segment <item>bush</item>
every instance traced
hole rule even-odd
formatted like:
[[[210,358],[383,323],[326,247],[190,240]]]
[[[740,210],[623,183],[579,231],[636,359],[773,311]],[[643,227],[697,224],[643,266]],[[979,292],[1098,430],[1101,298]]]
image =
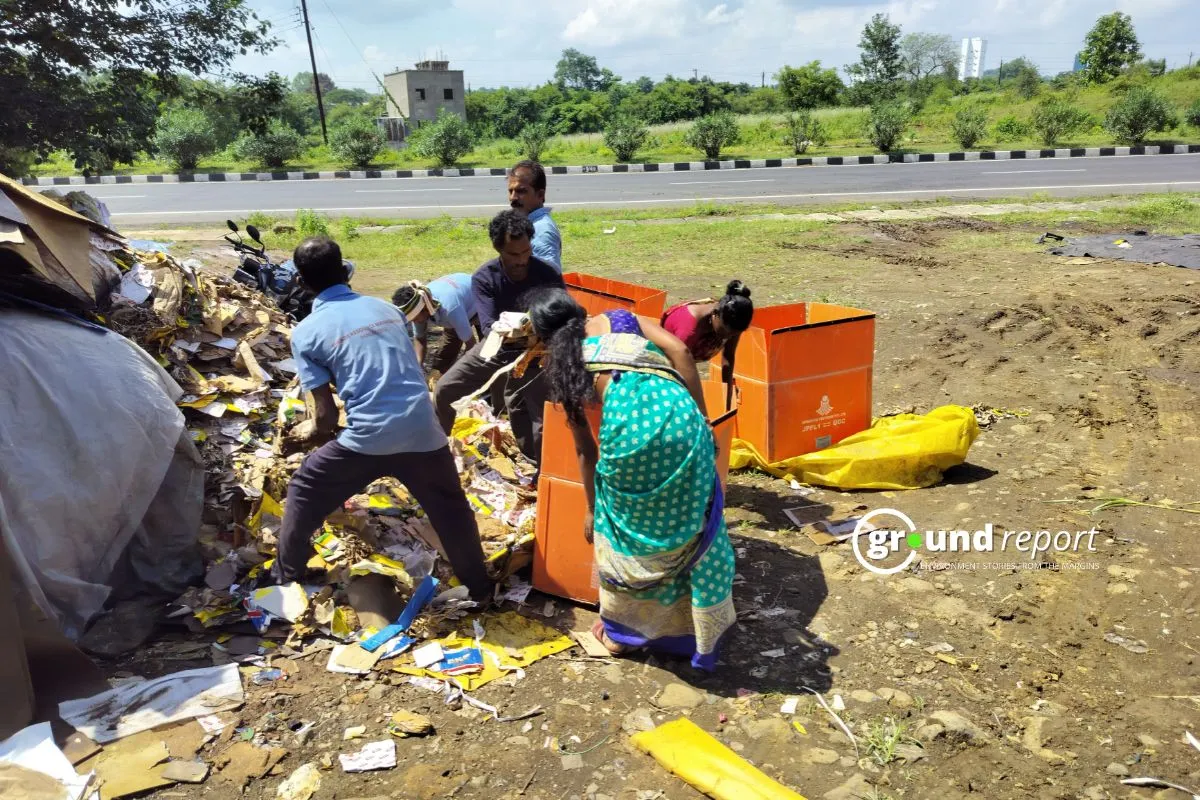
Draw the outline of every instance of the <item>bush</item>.
[[[372,120],[358,116],[352,116],[337,125],[330,133],[330,150],[336,158],[352,166],[365,169],[382,151],[386,143],[384,135]]]
[[[1150,133],[1162,131],[1175,125],[1177,121],[1170,103],[1160,94],[1152,89],[1138,87],[1130,90],[1108,111],[1103,126],[1120,142],[1136,145],[1141,144]]]
[[[181,109],[166,113],[158,122],[154,140],[154,146],[158,154],[163,157],[177,170],[194,170],[200,159],[216,151],[217,144],[214,126],[205,113],[191,109]]]
[[[957,111],[951,123],[951,131],[954,138],[964,150],[972,148],[984,137],[987,127],[987,111],[981,108],[965,107]]]
[[[525,125],[517,138],[520,152],[525,158],[537,162],[541,162],[541,157],[551,136],[550,126],[542,121]]]
[[[807,109],[795,114],[789,114],[785,119],[785,128],[783,143],[791,147],[796,155],[804,154],[810,145],[821,147],[827,143],[828,137],[824,127]]]
[[[737,142],[740,135],[736,120],[729,112],[719,112],[702,117],[694,123],[685,135],[684,140],[687,145],[704,152],[707,160],[715,160],[719,158],[722,149]]]
[[[329,236],[329,228],[326,218],[317,212],[309,209],[300,209],[296,211],[295,224],[297,234],[303,239],[316,236]]]
[[[1199,98],[1193,102],[1185,113],[1185,121],[1189,124],[1196,127],[1200,127],[1200,98]]]
[[[1032,126],[1013,115],[1007,115],[999,120],[993,128],[994,138],[1000,141],[1014,141],[1026,139],[1032,134]]]
[[[604,144],[613,152],[618,162],[624,162],[633,161],[638,151],[649,141],[649,130],[645,123],[639,119],[631,117],[619,117],[610,122],[606,128],[603,135]]]
[[[15,178],[19,178],[27,176],[37,161],[36,152],[22,148],[10,147],[0,143],[0,173]]]
[[[304,143],[300,134],[293,128],[278,120],[274,120],[269,125],[266,131],[259,135],[248,133],[243,134],[234,144],[234,152],[238,158],[254,163],[276,168],[284,166],[287,162],[298,158],[304,150]]]
[[[439,166],[449,167],[472,150],[473,144],[471,132],[466,122],[456,114],[443,109],[439,113],[437,119],[420,127],[411,138],[410,148],[420,157],[434,159]]]
[[[361,236],[359,223],[353,217],[342,217],[339,221],[339,241],[345,242],[354,240]]]
[[[1033,127],[1040,136],[1044,146],[1051,147],[1067,136],[1084,128],[1090,124],[1091,118],[1087,113],[1063,100],[1055,98],[1048,98],[1040,103],[1034,112],[1032,120]]]
[[[902,103],[879,103],[870,109],[866,133],[868,140],[882,153],[891,152],[901,137],[909,121],[908,111]]]

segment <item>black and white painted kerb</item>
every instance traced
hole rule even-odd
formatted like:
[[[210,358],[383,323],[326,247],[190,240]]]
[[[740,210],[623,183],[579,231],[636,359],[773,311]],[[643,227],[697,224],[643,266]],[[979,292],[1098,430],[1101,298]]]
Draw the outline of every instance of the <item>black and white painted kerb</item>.
[[[1082,157],[1200,154],[1200,144],[1177,145],[1025,150],[977,151],[941,153],[900,153],[857,156],[800,157],[776,159],[558,166],[548,168],[553,175],[573,174],[671,172],[782,167],[872,165],[895,163],[913,163],[1055,159]],[[234,182],[353,179],[506,176],[506,168],[446,168],[442,169],[339,171],[275,171],[269,172],[83,176],[23,178],[24,185],[53,186],[209,182]]]

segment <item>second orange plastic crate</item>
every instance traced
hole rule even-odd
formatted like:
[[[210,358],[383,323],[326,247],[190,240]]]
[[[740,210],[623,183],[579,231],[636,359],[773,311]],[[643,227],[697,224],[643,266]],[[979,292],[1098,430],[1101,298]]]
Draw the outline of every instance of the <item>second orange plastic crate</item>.
[[[756,309],[751,327],[740,337],[735,364],[738,405],[737,436],[754,445],[770,463],[828,447],[870,426],[871,417],[875,313],[850,307],[817,303],[799,303]],[[720,355],[713,360],[709,378],[720,375]]]
[[[652,318],[657,323],[665,307],[666,291],[577,272],[563,274],[568,293],[592,316],[614,309],[624,309],[636,314]]]

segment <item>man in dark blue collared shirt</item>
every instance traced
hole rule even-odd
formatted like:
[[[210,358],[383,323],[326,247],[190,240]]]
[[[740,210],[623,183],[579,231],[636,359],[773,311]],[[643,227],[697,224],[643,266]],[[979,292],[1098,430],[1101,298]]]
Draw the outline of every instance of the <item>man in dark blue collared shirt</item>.
[[[323,236],[304,240],[294,252],[294,262],[306,286],[318,294],[311,313],[292,330],[292,349],[302,390],[311,393],[315,414],[313,439],[334,432],[339,415],[332,393],[335,386],[345,408],[347,425],[336,438],[309,454],[290,482],[280,533],[275,577],[283,581],[301,580],[312,552],[311,537],[328,515],[379,477],[392,476],[402,482],[425,511],[456,574],[475,599],[486,599],[491,591],[475,518],[464,492],[446,438],[436,420],[421,366],[417,361],[407,330],[407,319],[389,302],[355,293],[347,283],[347,273],[337,244]]]
[[[498,257],[481,265],[472,278],[472,288],[480,327],[485,337],[502,312],[524,312],[523,298],[531,290],[547,286],[564,287],[561,276],[554,267],[533,256],[531,244],[535,227],[521,211],[509,210],[497,215],[489,224],[489,235]],[[480,389],[496,371],[516,360],[527,349],[524,342],[507,343],[491,360],[480,357],[481,341],[451,367],[436,384],[433,401],[443,430],[448,435],[456,418],[452,403]],[[504,404],[508,411],[515,438],[524,455],[536,464],[540,462],[542,418],[546,393],[540,370],[535,364],[519,378],[510,376],[505,385]]]

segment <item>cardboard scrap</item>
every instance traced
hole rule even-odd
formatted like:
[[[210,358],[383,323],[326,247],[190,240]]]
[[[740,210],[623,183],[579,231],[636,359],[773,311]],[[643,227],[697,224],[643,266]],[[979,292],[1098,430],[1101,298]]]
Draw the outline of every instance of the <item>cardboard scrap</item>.
[[[140,740],[130,746],[130,739],[107,747],[94,763],[85,763],[83,767],[93,767],[99,779],[102,800],[112,800],[130,795],[138,794],[173,783],[174,781],[163,776],[162,768],[158,766],[169,759],[169,751],[163,741],[151,742]]]
[[[167,763],[162,769],[162,777],[172,781],[187,783],[202,783],[207,777],[209,770],[209,765],[201,761],[187,760],[174,760]]]
[[[308,607],[308,598],[303,587],[296,582],[280,586],[272,586],[257,590],[252,594],[252,601],[254,605],[271,615],[294,623],[300,619]]]
[[[82,733],[76,732],[68,737],[61,749],[63,753],[73,765],[81,762],[100,752],[101,747]]]
[[[214,765],[220,769],[218,776],[221,781],[232,784],[240,789],[252,780],[263,777],[287,755],[288,751],[281,748],[258,747],[248,741],[238,741],[214,759]]]
[[[607,658],[612,656],[611,652],[589,631],[584,630],[580,631],[571,631],[571,635],[585,651],[587,655],[592,657]]]

